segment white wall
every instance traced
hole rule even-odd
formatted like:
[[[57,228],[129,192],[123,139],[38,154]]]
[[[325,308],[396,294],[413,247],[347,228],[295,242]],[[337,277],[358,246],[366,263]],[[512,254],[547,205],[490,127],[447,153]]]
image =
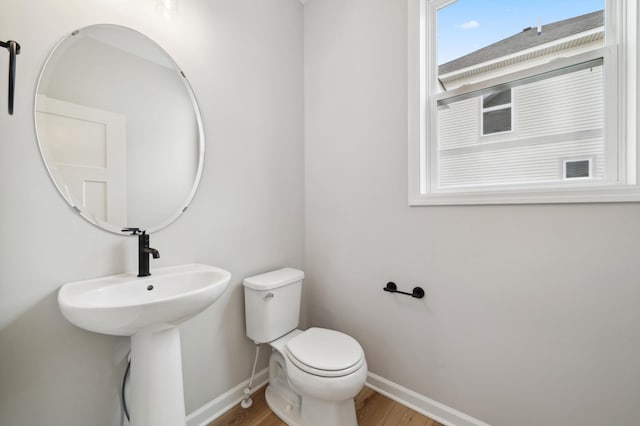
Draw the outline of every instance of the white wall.
[[[166,22],[154,13],[154,2],[118,0],[28,0],[4,3],[0,18],[1,38],[19,40],[23,50],[18,59],[17,96],[14,117],[5,114],[7,55],[0,51],[0,337],[0,425],[120,425],[119,388],[129,344],[128,339],[98,335],[81,330],[66,322],[57,308],[56,290],[65,282],[112,274],[136,268],[136,240],[106,233],[74,214],[54,189],[38,152],[33,122],[33,98],[40,69],[51,48],[71,30],[96,23],[112,23],[129,26],[148,35],[168,51],[189,77],[202,110],[207,142],[205,169],[201,186],[189,210],[177,222],[150,237],[152,245],[161,251],[161,259],[152,261],[152,268],[197,261],[228,269],[233,275],[229,289],[212,307],[181,327],[187,411],[192,412],[248,377],[255,348],[245,336],[241,282],[244,276],[283,266],[303,267],[303,158],[302,5],[296,0],[182,0],[177,21]]]
[[[370,371],[493,425],[634,425],[640,423],[640,316],[637,303],[640,298],[640,204],[407,207],[407,12],[405,0],[314,0],[305,5],[305,131],[306,185],[305,262],[309,324],[331,327],[353,334],[364,346]],[[406,290],[422,284],[427,296],[421,301],[382,292],[382,288],[390,279]]]

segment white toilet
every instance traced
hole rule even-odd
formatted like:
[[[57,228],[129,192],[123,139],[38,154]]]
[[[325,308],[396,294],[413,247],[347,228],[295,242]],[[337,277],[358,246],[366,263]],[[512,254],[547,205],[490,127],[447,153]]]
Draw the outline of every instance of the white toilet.
[[[305,331],[298,330],[303,272],[292,268],[285,268],[244,279],[245,297],[245,311],[247,336],[257,343],[270,343],[272,350],[269,365],[269,384],[266,390],[266,400],[273,412],[290,426],[357,426],[354,398],[364,385],[367,373],[367,365],[362,348],[356,340],[341,332],[319,328],[311,328]]]

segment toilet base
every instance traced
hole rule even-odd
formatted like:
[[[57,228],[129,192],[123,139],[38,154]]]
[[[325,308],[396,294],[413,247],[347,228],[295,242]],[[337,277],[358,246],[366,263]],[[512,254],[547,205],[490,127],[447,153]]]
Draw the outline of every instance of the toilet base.
[[[278,388],[270,385],[268,385],[265,392],[265,398],[268,406],[278,417],[290,426],[301,426],[301,416],[300,405],[294,401],[290,401],[286,396],[279,392]]]
[[[357,426],[357,422],[354,399],[350,398],[343,401],[327,401],[308,396],[300,396],[292,386],[287,375],[286,361],[280,352],[274,350],[270,356],[269,369],[269,383],[265,392],[265,398],[268,406],[278,417],[290,426]]]
[[[305,398],[302,402],[302,408],[297,402],[288,400],[287,396],[280,392],[278,388],[268,385],[265,392],[265,396],[267,404],[274,413],[289,426],[357,426],[357,420],[354,401],[348,400],[341,403],[329,403],[311,398]]]
[[[272,411],[281,419],[290,426],[301,426],[301,399],[299,395],[293,391],[289,385],[286,370],[286,363],[281,353],[273,351],[270,357],[269,364],[269,383],[265,392],[265,396],[267,404]]]
[[[353,399],[346,400],[339,403],[319,400],[314,398],[304,397],[302,401],[301,416],[305,420],[303,426],[357,426],[357,420],[355,408],[355,404]]]

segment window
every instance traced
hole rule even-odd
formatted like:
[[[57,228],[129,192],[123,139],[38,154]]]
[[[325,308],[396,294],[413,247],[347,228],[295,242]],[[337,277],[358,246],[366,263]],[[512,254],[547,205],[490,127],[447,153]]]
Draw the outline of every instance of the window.
[[[512,107],[511,103],[512,91],[510,88],[502,91],[495,92],[482,96],[482,115],[481,119],[482,127],[482,135],[489,135],[497,133],[512,131]]]
[[[572,160],[562,160],[563,168],[563,177],[566,179],[583,179],[592,177],[592,166],[593,162],[591,158],[586,159]]]
[[[636,46],[637,4],[631,0],[564,0],[565,16],[541,2],[514,1],[514,10],[529,9],[524,15],[507,18],[500,15],[505,7],[479,13],[477,0],[410,0],[409,105],[410,201],[411,205],[434,204],[474,204],[605,201],[640,201],[640,188],[636,179],[639,161],[636,146]],[[481,19],[473,19],[474,12],[485,19],[492,15],[502,25],[485,25],[500,31],[489,31],[491,39],[472,32],[484,25]],[[556,12],[552,21],[514,28],[510,23],[526,22],[532,16],[548,15]],[[458,38],[466,31],[472,36],[466,40]],[[481,2],[484,9],[493,7],[491,2]]]

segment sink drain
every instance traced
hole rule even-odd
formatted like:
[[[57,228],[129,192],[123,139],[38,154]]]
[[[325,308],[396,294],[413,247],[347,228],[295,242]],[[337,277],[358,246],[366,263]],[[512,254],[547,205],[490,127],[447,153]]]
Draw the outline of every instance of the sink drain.
[[[152,285],[148,285],[146,289],[149,291],[153,290],[154,286]]]

